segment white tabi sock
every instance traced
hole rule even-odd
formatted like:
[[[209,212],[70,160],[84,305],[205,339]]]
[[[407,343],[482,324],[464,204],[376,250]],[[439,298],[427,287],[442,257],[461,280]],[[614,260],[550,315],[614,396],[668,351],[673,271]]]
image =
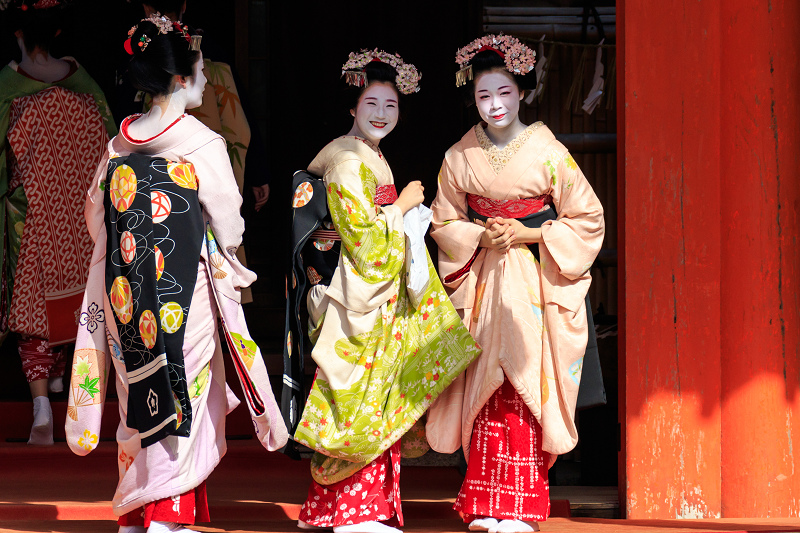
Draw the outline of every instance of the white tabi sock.
[[[534,522],[526,522],[518,520],[502,520],[494,527],[489,530],[489,533],[525,533],[538,532],[539,530],[538,523]]]
[[[118,533],[146,533],[146,530],[144,526],[120,526],[119,531]]]
[[[333,528],[333,533],[402,533],[402,531],[398,529],[381,523],[376,521],[370,521],[351,525],[337,526]]]
[[[192,531],[186,528],[179,524],[170,522],[151,521],[149,528],[147,529],[147,533],[193,533]]]
[[[498,520],[494,518],[490,517],[485,517],[481,518],[477,518],[470,522],[468,527],[469,531],[489,531],[492,527],[496,527],[498,524]]]
[[[38,396],[33,399],[34,419],[28,444],[33,445],[51,445],[54,443],[53,438],[53,421],[51,405],[47,396]]]
[[[297,525],[298,528],[306,530],[330,530],[333,528],[329,527],[326,527],[316,526],[305,522],[301,520],[298,520]]]

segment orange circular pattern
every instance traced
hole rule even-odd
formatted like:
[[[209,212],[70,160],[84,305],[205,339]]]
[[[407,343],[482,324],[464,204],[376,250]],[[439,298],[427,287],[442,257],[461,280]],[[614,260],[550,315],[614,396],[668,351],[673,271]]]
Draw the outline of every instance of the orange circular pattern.
[[[331,249],[334,245],[335,241],[331,239],[317,239],[313,241],[314,247],[321,251],[327,251]]]
[[[173,398],[176,414],[177,416],[176,427],[181,425],[183,421],[183,414],[180,402],[177,396],[173,390]]]
[[[141,338],[144,344],[148,349],[152,349],[155,345],[157,332],[157,323],[153,312],[149,310],[145,310],[142,314],[139,320],[139,330]]]
[[[183,188],[197,190],[198,186],[197,178],[192,163],[168,163],[168,173],[173,182]]]
[[[162,223],[171,213],[171,200],[163,191],[153,191],[151,194],[151,206],[153,223]]]
[[[156,266],[156,273],[157,281],[160,280],[164,270],[165,262],[164,256],[160,249],[156,246],[154,247]]]
[[[307,181],[302,183],[297,187],[293,196],[293,200],[292,204],[293,208],[297,208],[305,206],[313,197],[313,187],[310,182]]]
[[[122,165],[115,170],[112,176],[110,191],[110,195],[112,204],[119,212],[125,212],[131,205],[137,192],[137,178],[132,168],[126,165]]]
[[[120,250],[122,257],[126,264],[131,263],[135,259],[136,253],[136,240],[132,233],[128,231],[123,231],[120,243]]]
[[[132,293],[130,285],[127,279],[123,275],[114,279],[109,295],[110,302],[114,310],[117,317],[121,323],[126,324],[132,319]]]

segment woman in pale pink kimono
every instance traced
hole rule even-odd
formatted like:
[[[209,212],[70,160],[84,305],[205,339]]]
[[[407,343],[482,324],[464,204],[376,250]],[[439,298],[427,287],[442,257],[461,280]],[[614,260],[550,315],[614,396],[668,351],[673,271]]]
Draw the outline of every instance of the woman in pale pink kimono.
[[[95,244],[78,330],[66,428],[68,443],[74,452],[83,456],[97,446],[110,363],[115,367],[121,421],[117,430],[119,482],[112,502],[122,532],[190,531],[182,526],[209,520],[204,483],[226,452],[225,415],[239,403],[226,386],[220,335],[225,337],[243,387],[259,441],[270,451],[284,447],[288,436],[273,395],[261,354],[249,335],[240,304],[240,290],[256,278],[234,258],[245,226],[238,210],[242,202],[223,139],[183,111],[200,103],[205,82],[199,43],[182,24],[156,16],[142,21],[132,32],[125,48],[132,54],[131,71],[134,84],[154,95],[154,105],[146,115],[134,115],[124,120],[119,135],[109,143],[107,153],[87,194],[86,221]],[[190,238],[181,235],[191,235],[193,253],[178,253]],[[149,297],[160,306],[143,310]],[[177,351],[170,348],[178,337]]]
[[[468,462],[467,474],[454,507],[464,515],[471,531],[512,532],[536,531],[549,514],[548,470],[558,455],[570,451],[577,442],[574,414],[587,338],[587,315],[584,301],[591,281],[589,270],[600,248],[604,233],[603,211],[599,201],[568,151],[541,122],[525,126],[517,116],[524,91],[535,86],[534,52],[510,36],[486,36],[459,50],[457,82],[477,106],[482,120],[446,153],[439,177],[439,189],[433,204],[432,236],[439,246],[439,271],[453,303],[484,352],[466,371],[465,378],[451,386],[430,409],[426,435],[433,450],[450,453],[462,446]]]

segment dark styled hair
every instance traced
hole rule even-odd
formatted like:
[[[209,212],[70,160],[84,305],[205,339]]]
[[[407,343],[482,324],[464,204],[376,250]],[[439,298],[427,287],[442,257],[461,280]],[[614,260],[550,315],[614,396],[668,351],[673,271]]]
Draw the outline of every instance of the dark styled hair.
[[[342,81],[345,86],[344,90],[345,100],[348,105],[347,109],[354,109],[357,105],[360,98],[364,91],[374,82],[387,82],[391,84],[398,96],[398,102],[401,102],[402,94],[397,90],[396,83],[396,78],[398,74],[395,68],[388,64],[380,61],[371,61],[365,66],[364,71],[366,75],[366,85],[362,87],[353,86],[346,83],[343,76]]]
[[[137,28],[131,37],[131,48],[133,55],[128,68],[128,76],[135,88],[154,96],[169,93],[174,75],[190,77],[194,74],[194,66],[200,57],[200,52],[190,50],[189,43],[180,31],[173,29],[165,34],[161,33],[156,25],[148,20],[144,20],[138,24]],[[143,37],[150,40],[145,47],[137,46]],[[190,34],[194,33],[189,29]]]
[[[468,80],[466,84],[459,88],[466,105],[471,105],[475,103],[475,82],[480,74],[496,70],[500,70],[508,74],[511,79],[513,79],[519,90],[524,91],[534,90],[536,87],[536,74],[532,71],[524,75],[517,74],[513,74],[507,70],[504,59],[496,52],[492,50],[485,50],[474,55],[470,62],[472,66],[472,80]]]
[[[162,14],[167,14],[174,13],[180,15],[184,4],[186,0],[141,0],[141,4],[150,6],[151,7],[158,12]]]
[[[53,41],[61,29],[66,16],[67,6],[63,1],[56,6],[37,9],[33,7],[35,0],[16,0],[6,10],[12,14],[12,26],[14,31],[22,30],[24,46],[28,53],[32,53],[37,47],[45,52],[49,52]]]

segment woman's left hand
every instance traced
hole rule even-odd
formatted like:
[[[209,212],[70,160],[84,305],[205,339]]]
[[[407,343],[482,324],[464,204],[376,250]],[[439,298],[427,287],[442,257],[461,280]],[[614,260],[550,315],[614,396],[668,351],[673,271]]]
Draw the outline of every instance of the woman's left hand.
[[[507,249],[503,251],[505,253],[512,246],[516,244],[526,244],[542,242],[541,232],[541,228],[528,228],[516,219],[496,217],[495,222],[498,224],[504,224],[509,226],[509,230],[513,230],[512,236],[507,243]]]

